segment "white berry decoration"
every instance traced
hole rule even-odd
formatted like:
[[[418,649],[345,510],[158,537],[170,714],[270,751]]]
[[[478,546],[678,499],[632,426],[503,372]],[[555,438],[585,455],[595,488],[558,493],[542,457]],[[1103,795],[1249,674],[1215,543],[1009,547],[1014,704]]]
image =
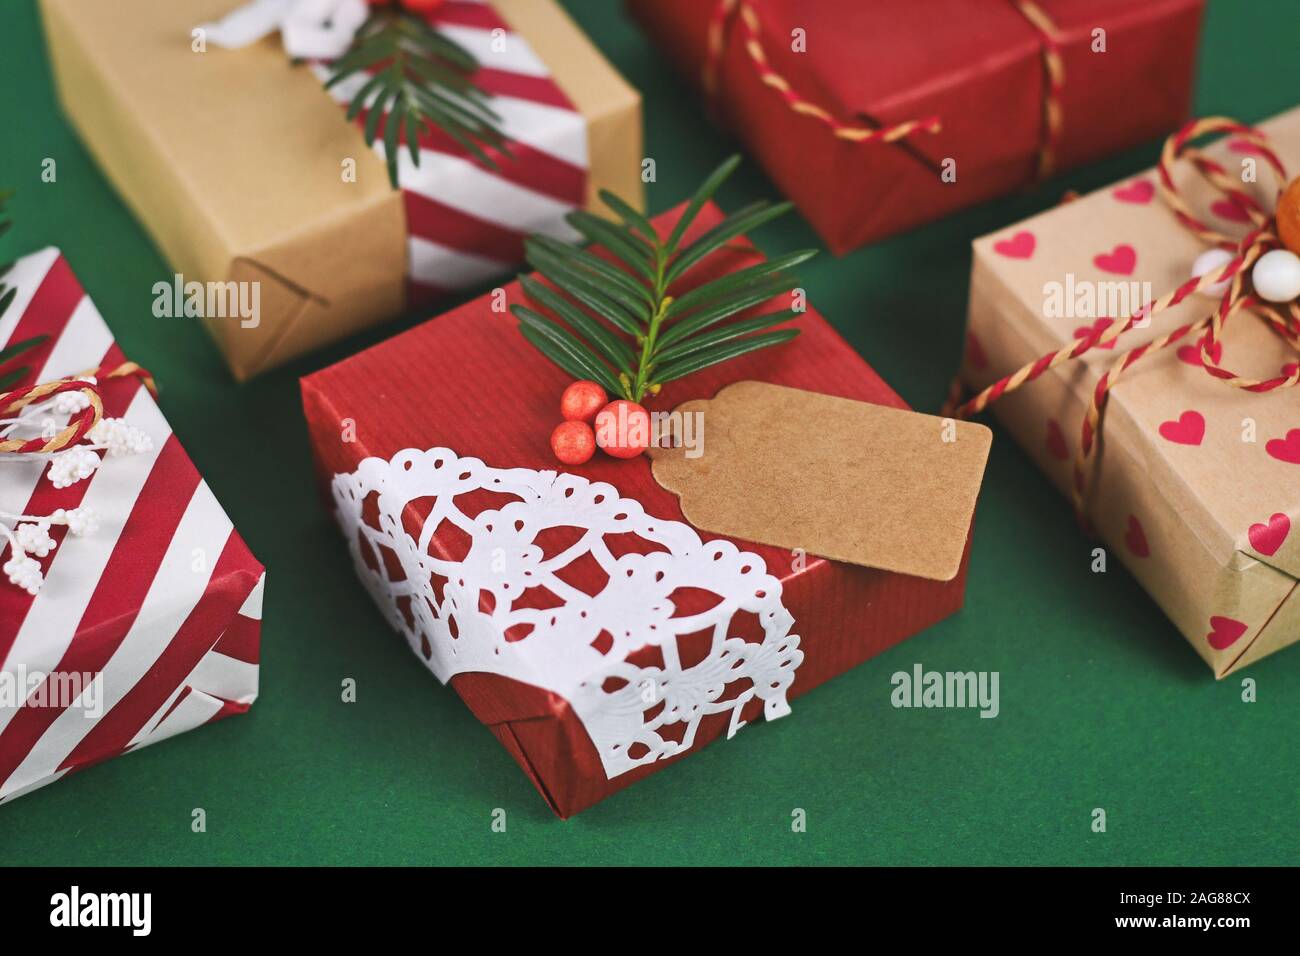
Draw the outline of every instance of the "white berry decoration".
[[[1262,298],[1271,302],[1281,303],[1293,300],[1300,296],[1300,256],[1286,249],[1278,249],[1265,253],[1255,264],[1252,271],[1252,278],[1255,291]]]
[[[1191,271],[1192,276],[1198,278],[1213,272],[1218,272],[1234,258],[1232,254],[1224,249],[1215,247],[1207,250],[1199,255],[1194,262]],[[1198,290],[1200,294],[1222,299],[1232,280],[1226,280]]]
[[[57,394],[50,403],[54,412],[60,415],[69,416],[77,413],[90,406],[90,399],[85,393],[78,391],[70,391]]]
[[[99,527],[99,519],[97,513],[91,508],[84,506],[66,511],[59,509],[52,516],[52,520],[59,521],[65,523],[74,537],[81,537],[93,533]]]
[[[103,418],[86,435],[94,445],[105,448],[110,456],[114,457],[147,452],[153,448],[152,439],[147,433],[119,418]]]
[[[33,596],[38,593],[43,582],[43,577],[39,563],[19,550],[4,564],[2,569],[10,582]]]
[[[65,488],[91,476],[100,464],[100,456],[85,446],[75,446],[54,456],[50,465],[48,473],[49,482],[56,488]]]
[[[108,459],[151,452],[155,446],[149,434],[121,418],[99,418],[83,435],[71,428],[73,416],[82,415],[92,407],[97,385],[94,376],[65,380],[86,391],[65,391],[26,402],[0,416],[0,439],[10,447],[37,438],[53,450],[22,448],[19,454],[0,454],[0,467],[13,461],[26,466],[34,462],[48,462],[44,477],[55,489],[64,489],[91,478]],[[71,538],[80,538],[96,532],[100,517],[90,508],[54,509],[49,515],[12,513],[0,506],[0,578],[35,596],[46,582],[40,561],[53,554],[57,543],[49,529],[65,525]],[[66,568],[78,549],[73,547],[60,564]],[[146,385],[153,386],[145,374]]]
[[[47,529],[38,524],[24,523],[17,526],[15,530],[15,538],[20,549],[38,558],[44,558],[55,548],[55,542],[48,533]]]

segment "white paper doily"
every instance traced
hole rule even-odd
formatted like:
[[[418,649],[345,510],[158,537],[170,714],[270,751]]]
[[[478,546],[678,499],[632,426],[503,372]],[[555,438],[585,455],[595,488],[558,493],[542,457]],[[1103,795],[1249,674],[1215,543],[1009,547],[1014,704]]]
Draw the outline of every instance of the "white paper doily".
[[[792,616],[781,602],[782,586],[758,557],[722,540],[704,543],[689,524],[650,517],[635,500],[621,498],[614,486],[552,471],[494,468],[445,448],[401,451],[390,460],[366,458],[354,473],[335,475],[332,486],[339,520],[360,576],[387,617],[441,682],[466,671],[496,673],[554,692],[569,702],[596,746],[608,778],[690,748],[702,717],[730,712],[729,738],[743,725],[741,710],[754,696],[762,699],[767,720],[790,713],[786,695],[803,657]],[[671,596],[680,589],[706,593],[718,601],[701,613],[679,616]],[[491,507],[469,517],[456,499],[480,492],[495,492]],[[610,535],[635,535],[652,553],[611,553]],[[570,583],[578,569],[593,576],[597,565],[608,580],[593,594]],[[683,662],[679,637],[708,642],[706,656]],[[658,647],[663,665],[638,666],[626,658],[645,647]],[[403,523],[408,504],[429,515],[413,535]],[[740,637],[742,614],[762,632]],[[431,555],[430,544],[439,527],[440,551]]]

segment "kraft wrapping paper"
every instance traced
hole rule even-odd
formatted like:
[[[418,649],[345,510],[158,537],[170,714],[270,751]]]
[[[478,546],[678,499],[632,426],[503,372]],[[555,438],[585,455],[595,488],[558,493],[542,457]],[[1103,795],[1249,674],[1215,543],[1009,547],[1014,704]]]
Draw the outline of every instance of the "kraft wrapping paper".
[[[1227,387],[1200,367],[1198,342],[1188,338],[1137,363],[1114,386],[1105,414],[1087,514],[1096,532],[1143,585],[1220,678],[1300,639],[1300,526],[1300,430],[1300,392],[1289,388],[1258,395]],[[1096,317],[1046,317],[1048,283],[1131,282],[1150,284],[1129,311],[1185,282],[1204,244],[1182,227],[1155,191],[1156,173],[1148,171],[975,241],[965,379],[980,388],[1082,335]],[[1124,351],[1212,312],[1217,300],[1199,294],[1153,319],[1149,328],[1129,332],[1112,350],[1096,349],[994,403],[993,410],[1035,461],[1068,496],[1083,417],[1096,382]],[[1243,375],[1267,379],[1300,358],[1254,314],[1240,313],[1225,326],[1222,364]],[[1193,209],[1211,226],[1234,236],[1247,230],[1185,161],[1176,168],[1175,181]],[[1291,174],[1300,169],[1300,108],[1260,125]],[[1220,139],[1206,151],[1232,171],[1252,159],[1242,144]],[[1253,191],[1271,202],[1277,182],[1262,159]]]
[[[306,352],[394,316],[405,307],[406,233],[401,194],[390,188],[382,162],[308,69],[293,67],[276,34],[245,50],[192,53],[189,39],[194,26],[217,19],[237,6],[238,0],[40,0],[52,65],[63,109],[114,186],[150,232],[168,263],[188,281],[261,281],[261,323],[254,329],[228,319],[209,320],[209,326],[236,378],[242,380]],[[588,203],[605,187],[640,206],[640,99],[552,0],[493,0],[496,8],[529,42],[589,124]],[[339,157],[357,159],[357,183],[342,183]]]

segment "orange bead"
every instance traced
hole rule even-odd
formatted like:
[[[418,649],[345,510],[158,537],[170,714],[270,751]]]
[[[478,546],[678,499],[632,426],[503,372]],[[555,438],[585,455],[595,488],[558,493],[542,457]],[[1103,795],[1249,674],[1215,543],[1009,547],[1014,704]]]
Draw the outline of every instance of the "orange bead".
[[[591,460],[596,448],[595,436],[590,426],[584,422],[576,421],[564,421],[553,430],[550,441],[553,452],[559,461],[567,465],[579,465]]]
[[[595,421],[595,443],[608,454],[616,458],[629,459],[640,455],[650,445],[650,415],[642,405],[629,401],[620,399],[606,405],[597,415]]]
[[[1289,184],[1279,199],[1276,215],[1279,236],[1286,248],[1300,256],[1300,177]]]
[[[598,413],[608,402],[607,392],[598,384],[587,380],[580,380],[572,383],[565,389],[561,397],[560,408],[562,418],[568,421],[581,421],[590,424]]]

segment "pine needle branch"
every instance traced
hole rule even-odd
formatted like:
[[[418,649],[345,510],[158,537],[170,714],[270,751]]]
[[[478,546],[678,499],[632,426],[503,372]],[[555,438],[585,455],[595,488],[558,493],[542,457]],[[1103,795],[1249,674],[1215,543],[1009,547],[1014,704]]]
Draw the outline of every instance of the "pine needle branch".
[[[757,202],[727,217],[689,243],[683,242],[692,222],[741,160],[733,155],[701,184],[667,238],[660,238],[647,218],[619,197],[603,190],[600,198],[622,220],[616,223],[579,210],[566,217],[579,234],[611,255],[614,261],[539,235],[525,244],[527,262],[555,288],[521,275],[522,288],[535,307],[512,306],[526,340],[575,378],[596,380],[611,393],[638,403],[668,382],[742,355],[791,340],[799,330],[778,327],[798,316],[792,309],[737,318],[798,285],[791,269],[813,257],[815,249],[789,253],[709,281],[676,297],[672,293],[680,281],[711,254],[790,209],[790,203]]]
[[[490,97],[471,80],[479,65],[471,53],[435,29],[423,17],[396,9],[381,9],[374,12],[357,33],[349,51],[330,65],[326,88],[330,88],[353,76],[367,77],[352,98],[347,113],[350,120],[365,114],[363,133],[368,146],[382,138],[390,182],[397,189],[399,156],[403,136],[413,165],[420,166],[419,136],[427,129],[440,130],[487,167],[499,168],[488,150],[510,156],[500,117],[489,105]]]

